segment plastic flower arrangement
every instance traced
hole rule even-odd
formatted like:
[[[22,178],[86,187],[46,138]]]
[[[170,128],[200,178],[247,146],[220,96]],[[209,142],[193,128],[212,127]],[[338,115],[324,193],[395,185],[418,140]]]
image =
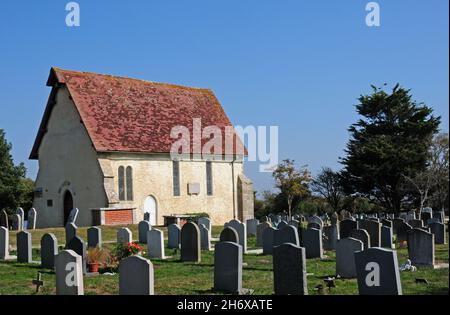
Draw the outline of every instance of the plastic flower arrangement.
[[[115,252],[115,256],[120,260],[127,257],[137,255],[141,255],[143,250],[142,246],[141,246],[136,242],[125,243],[119,243],[116,245]]]

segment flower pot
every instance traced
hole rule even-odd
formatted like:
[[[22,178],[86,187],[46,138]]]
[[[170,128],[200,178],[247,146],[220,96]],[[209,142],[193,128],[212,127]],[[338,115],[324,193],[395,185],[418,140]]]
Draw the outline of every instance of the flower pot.
[[[99,268],[99,263],[89,263],[89,271],[93,273],[98,272]]]

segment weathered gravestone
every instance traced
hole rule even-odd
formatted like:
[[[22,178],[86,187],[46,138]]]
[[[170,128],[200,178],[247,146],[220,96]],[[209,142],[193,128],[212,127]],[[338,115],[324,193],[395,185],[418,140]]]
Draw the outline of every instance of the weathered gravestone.
[[[62,250],[55,258],[56,289],[56,295],[84,295],[83,275],[82,257],[77,254],[72,250]]]
[[[343,278],[356,278],[356,269],[354,257],[354,253],[360,251],[364,250],[363,242],[354,238],[349,237],[338,240],[336,247],[336,275],[337,275]]]
[[[320,229],[322,229],[324,224],[322,219],[319,217],[315,215],[311,216],[308,220],[308,223],[315,223],[319,225],[320,227]]]
[[[354,254],[356,269],[359,294],[364,295],[401,295],[402,293],[399,271],[397,256],[397,251],[373,247],[356,253]]]
[[[352,238],[362,241],[364,246],[364,249],[370,248],[371,246],[371,241],[370,236],[366,230],[362,229],[355,229],[351,231],[350,236]]]
[[[392,228],[387,226],[382,226],[381,229],[381,247],[386,248],[393,249],[393,237]]]
[[[393,228],[393,222],[390,220],[386,219],[382,219],[381,224],[382,222],[382,226],[389,227],[389,228]]]
[[[339,222],[339,228],[340,236],[341,240],[343,238],[351,237],[350,236],[351,231],[357,228],[357,222],[353,220],[347,219],[346,219]]]
[[[434,211],[432,215],[432,219],[438,219],[440,224],[445,222],[445,215],[444,211]]]
[[[211,245],[210,232],[207,227],[203,224],[201,224],[199,225],[201,244],[201,249],[203,250],[207,250],[207,251],[211,250]]]
[[[406,224],[405,220],[404,220],[400,218],[394,218],[392,221],[392,226],[394,235],[395,234],[397,234],[397,229],[402,227],[405,222]]]
[[[8,231],[9,227],[8,216],[5,210],[2,210],[0,213],[0,227],[5,227]]]
[[[233,228],[229,226],[227,227],[226,227],[221,231],[220,236],[219,238],[220,242],[226,242],[226,241],[230,242],[239,243],[239,239],[237,231]]]
[[[65,227],[65,235],[66,247],[67,247],[69,243],[73,238],[77,236],[77,226],[73,223],[67,223]]]
[[[68,217],[66,225],[68,223],[74,223],[75,225],[76,221],[76,220],[78,216],[79,211],[78,208],[75,208],[71,210]]]
[[[31,208],[28,213],[27,229],[30,230],[34,230],[36,227],[37,211],[33,208]]]
[[[300,226],[300,221],[296,220],[297,219],[292,219],[292,220],[288,222],[288,225],[292,226],[296,228],[298,230],[301,225]]]
[[[163,232],[161,230],[152,228],[151,230],[147,231],[147,241],[146,241],[148,248],[148,257],[150,258],[165,259],[164,240]]]
[[[235,229],[238,233],[239,239],[239,244],[242,246],[244,255],[247,251],[247,237],[246,226],[238,220],[233,219],[227,223],[226,223],[224,227],[230,226]]]
[[[296,228],[290,225],[285,225],[282,229],[278,229],[274,231],[273,240],[273,247],[278,246],[284,243],[290,243],[299,246],[299,240],[298,233]]]
[[[412,229],[412,228],[408,223],[404,222],[401,223],[401,224],[397,226],[397,242],[400,242],[407,241],[407,235],[408,231]]]
[[[154,270],[151,261],[140,256],[131,256],[121,260],[119,267],[119,295],[154,295]]]
[[[288,222],[281,220],[283,221],[280,221],[277,225],[277,229],[279,230],[283,228],[288,225]]]
[[[12,217],[12,230],[19,231],[21,231],[23,223],[22,224],[21,216],[18,214],[14,214]]]
[[[267,255],[271,255],[273,253],[274,235],[275,229],[272,227],[267,227],[263,232],[263,254]]]
[[[93,227],[88,228],[87,233],[87,238],[88,248],[102,247],[102,232],[101,228],[95,226]]]
[[[321,230],[322,229],[320,224],[313,222],[311,222],[307,224],[307,229],[317,229]]]
[[[31,263],[32,261],[32,240],[31,233],[26,231],[22,231],[16,234],[17,241],[17,262],[22,263]]]
[[[207,228],[210,232],[212,228],[212,226],[210,218],[206,217],[202,217],[198,219],[198,226],[202,225],[201,224],[205,225],[206,229]]]
[[[58,255],[58,244],[57,239],[55,235],[51,233],[47,233],[42,236],[40,243],[41,248],[40,252],[41,260],[41,266],[42,268],[53,269],[55,265],[55,256]]]
[[[265,229],[273,226],[269,223],[267,222],[263,222],[259,224],[258,224],[257,228],[256,241],[256,246],[261,247],[263,246],[263,233]]]
[[[327,226],[323,226],[323,246],[325,250],[335,250],[336,246],[336,244],[339,238],[339,234],[338,227],[337,225],[331,225]]]
[[[302,235],[303,245],[305,247],[306,251],[306,258],[323,258],[322,237],[322,231],[318,229],[307,229],[305,230],[304,230]]]
[[[168,248],[173,249],[179,249],[180,247],[180,238],[181,230],[179,226],[177,224],[173,223],[168,226]]]
[[[68,243],[67,249],[74,251],[74,252],[82,258],[82,268],[83,274],[87,274],[87,266],[86,247],[86,243],[80,237],[76,236]]]
[[[250,219],[246,220],[247,234],[249,236],[255,236],[257,232],[257,225],[259,224],[259,220],[258,220],[254,218],[252,219]]]
[[[307,295],[308,293],[307,287],[306,266],[306,256],[305,249],[290,243],[285,243],[278,246],[275,246],[273,250],[273,261],[274,283],[274,293],[278,295]]]
[[[117,232],[117,243],[127,244],[132,242],[132,232],[127,228],[121,227]]]
[[[201,260],[200,232],[199,228],[194,222],[189,222],[184,224],[181,230],[181,261],[187,261],[200,262]]]
[[[366,230],[370,237],[370,246],[373,247],[380,247],[381,243],[381,228],[382,224],[378,222],[370,220],[363,220],[359,222],[358,223],[358,228]]]
[[[408,256],[411,261],[412,265],[417,266],[428,266],[433,267],[435,263],[435,254],[434,235],[419,229],[415,228],[407,232],[408,236],[407,242],[408,244]]]
[[[242,293],[242,272],[243,250],[241,245],[233,242],[220,242],[215,245],[214,262],[214,290],[237,294]]]
[[[409,220],[408,223],[412,228],[420,228],[424,227],[423,221],[418,219],[412,219],[414,220]]]
[[[430,219],[431,217],[432,219],[432,210],[431,212],[427,211],[423,211],[420,213],[420,219],[424,222],[428,222],[426,221]],[[425,208],[423,209],[425,210]]]
[[[445,225],[441,223],[432,223],[428,225],[431,231],[434,235],[435,244],[446,244],[446,240]]]
[[[149,221],[140,221],[138,224],[138,239],[139,243],[147,244],[147,232],[151,230],[152,227],[151,226]]]
[[[5,227],[1,226],[0,229],[0,260],[7,260],[9,257],[9,232]]]
[[[16,214],[20,216],[20,220],[21,224],[19,228],[19,230],[23,230],[24,228],[25,214],[24,210],[20,207],[16,210]]]

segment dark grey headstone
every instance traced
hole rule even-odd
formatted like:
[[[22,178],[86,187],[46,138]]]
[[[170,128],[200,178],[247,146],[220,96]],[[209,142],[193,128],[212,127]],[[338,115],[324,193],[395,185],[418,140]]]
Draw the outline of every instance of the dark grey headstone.
[[[323,246],[325,250],[335,250],[336,246],[336,244],[339,238],[339,234],[338,225],[330,225],[328,226],[324,226],[323,229]]]
[[[308,223],[315,223],[319,225],[320,227],[320,229],[322,229],[324,224],[322,219],[319,217],[315,215],[313,216],[312,216],[308,219]]]
[[[33,208],[31,208],[28,213],[27,228],[29,230],[34,230],[36,227],[37,211]]]
[[[402,293],[399,271],[397,256],[397,251],[373,247],[356,253],[354,253],[359,294],[364,295],[401,295]]]
[[[256,246],[261,247],[263,246],[263,233],[265,229],[273,226],[268,222],[263,222],[259,224],[258,224],[257,228],[256,241]]]
[[[53,269],[55,265],[55,256],[58,255],[58,244],[57,239],[55,235],[50,233],[47,233],[42,236],[40,243],[41,248],[40,252],[41,256],[41,266],[42,268]]]
[[[382,226],[381,231],[381,247],[386,248],[392,249],[393,247],[393,237],[392,228],[387,226]]]
[[[22,232],[17,233],[16,238],[17,236],[17,262],[22,263],[31,263],[32,261],[32,240],[31,233],[24,231],[20,231]]]
[[[201,260],[200,232],[199,228],[194,222],[189,222],[184,224],[181,230],[181,261],[187,261],[200,262]]]
[[[236,294],[242,292],[242,272],[243,250],[241,245],[233,242],[220,242],[215,245],[214,262],[214,290],[232,293]]]
[[[319,230],[321,229],[321,225],[317,223],[313,222],[311,222],[307,224],[307,229],[319,229]]]
[[[420,228],[424,227],[424,221],[417,219],[412,219],[414,220],[409,220],[408,223],[413,228]]]
[[[117,243],[127,244],[132,242],[132,233],[130,229],[122,227],[122,228],[119,229],[116,234],[117,239]]]
[[[273,253],[274,235],[275,230],[273,227],[269,227],[265,229],[264,228],[262,239],[263,237],[263,254],[267,255],[271,255]]]
[[[259,220],[258,220],[254,218],[253,219],[249,219],[246,221],[247,231],[247,235],[250,236],[255,236],[257,231],[257,225],[259,224]]]
[[[435,244],[446,244],[446,240],[445,225],[441,223],[432,223],[428,225],[431,231],[434,235]]]
[[[199,225],[201,244],[201,249],[203,250],[207,250],[207,251],[211,250],[211,243],[210,232],[208,228],[203,224],[201,224]]]
[[[431,217],[432,219],[432,213],[428,212],[424,212],[422,211],[420,215],[420,219],[424,222],[428,222],[426,221],[429,220]]]
[[[290,243],[285,243],[278,246],[275,246],[273,250],[273,261],[274,283],[274,293],[278,295],[307,295],[308,293],[307,287],[306,266],[306,256],[305,249]]]
[[[336,274],[343,278],[356,278],[356,269],[354,257],[354,253],[360,251],[364,250],[364,244],[359,240],[350,237],[338,240],[336,247]]]
[[[239,239],[239,244],[242,246],[244,255],[247,251],[247,238],[246,225],[242,223],[238,220],[233,219],[227,223],[226,223],[224,227],[230,226],[234,228],[238,233]]]
[[[274,231],[273,240],[273,247],[278,246],[284,243],[290,243],[299,246],[299,240],[298,233],[296,228],[290,225],[285,225],[282,229],[278,229]]]
[[[317,229],[307,229],[305,230],[304,230],[302,235],[303,245],[305,247],[306,251],[306,258],[323,258],[322,237],[322,231]]]
[[[415,228],[407,232],[408,236],[407,242],[408,244],[408,254],[411,261],[412,265],[417,266],[429,266],[433,267],[435,262],[435,252],[434,235],[419,229]]]
[[[102,247],[102,232],[101,228],[97,227],[93,226],[95,227],[90,227],[87,231],[87,236],[88,248]]]
[[[341,239],[344,238],[350,237],[350,233],[352,230],[357,228],[357,222],[353,220],[347,219],[346,219],[339,222],[339,227],[340,237]]]
[[[370,248],[371,246],[371,241],[370,236],[366,230],[362,229],[356,229],[351,231],[350,236],[352,238],[362,241],[365,249]]]
[[[76,221],[76,220],[78,216],[79,210],[76,208],[75,208],[71,210],[68,217],[67,223],[74,223],[75,225]]]
[[[152,227],[151,226],[149,221],[140,221],[138,224],[138,239],[139,243],[147,244],[147,232],[151,230]]]
[[[173,223],[168,226],[168,248],[173,249],[179,249],[180,247],[181,230],[177,224]]]
[[[9,232],[7,228],[2,226],[0,228],[0,260],[4,260],[8,259],[9,255]]]
[[[393,222],[390,220],[386,219],[382,219],[381,223],[383,224],[381,225],[392,228],[393,226]]]
[[[370,246],[373,247],[380,247],[381,245],[381,228],[382,224],[376,221],[368,220],[363,220],[359,222],[358,223],[358,227],[359,229],[363,229],[367,231],[370,237]]]
[[[219,238],[220,242],[226,242],[226,241],[230,242],[239,243],[239,237],[237,231],[233,228],[229,226],[227,227],[226,227],[221,231],[220,236]]]
[[[24,226],[25,217],[25,213],[23,209],[20,207],[16,210],[16,214],[20,216],[21,221],[21,225],[19,230],[23,230]]]
[[[21,216],[18,214],[14,214],[12,217],[12,230],[16,231],[20,231],[22,230],[23,222],[21,220]]]
[[[55,258],[56,289],[56,295],[84,295],[83,275],[82,257],[77,254],[72,250],[62,250]]]
[[[0,213],[0,227],[5,227],[8,231],[9,227],[8,216],[5,210],[2,210]]]
[[[393,233],[396,234],[397,234],[397,229],[401,228],[401,226],[402,228],[405,222],[406,224],[406,221],[404,219],[400,218],[394,218],[392,221]]]
[[[406,222],[402,222],[401,224],[397,226],[397,242],[400,242],[407,241],[407,232],[413,228],[408,224]]]
[[[289,222],[287,222],[283,220],[281,221],[277,224],[277,229],[280,230],[289,224],[287,223]]]
[[[73,238],[77,236],[77,227],[74,223],[70,223],[70,222],[66,224],[65,229],[65,233],[66,247],[67,247],[69,243]]]
[[[154,270],[151,261],[140,256],[131,256],[121,260],[119,267],[119,295],[154,295]]]
[[[87,274],[86,244],[80,237],[76,236],[68,243],[67,249],[74,251],[74,252],[82,258],[82,268],[83,274]]]
[[[162,231],[158,229],[152,228],[151,230],[147,231],[147,241],[146,241],[148,248],[148,257],[150,258],[165,259],[164,236]]]

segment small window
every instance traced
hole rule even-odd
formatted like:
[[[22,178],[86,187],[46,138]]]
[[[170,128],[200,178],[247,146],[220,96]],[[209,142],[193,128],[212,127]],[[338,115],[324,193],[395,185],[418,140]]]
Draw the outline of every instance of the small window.
[[[53,207],[53,200],[49,199],[48,201],[47,199],[47,206],[49,207]]]
[[[211,161],[207,161],[206,164],[206,177],[207,191],[207,195],[209,196],[213,195],[213,186],[212,163]]]
[[[173,161],[173,192],[174,196],[180,196],[180,174],[179,165],[179,161]]]
[[[133,182],[132,171],[132,167],[128,166],[126,169],[126,200],[131,201],[133,200]]]
[[[121,201],[125,200],[125,175],[125,171],[123,166],[120,166],[118,170],[118,177],[119,195],[119,200]]]

